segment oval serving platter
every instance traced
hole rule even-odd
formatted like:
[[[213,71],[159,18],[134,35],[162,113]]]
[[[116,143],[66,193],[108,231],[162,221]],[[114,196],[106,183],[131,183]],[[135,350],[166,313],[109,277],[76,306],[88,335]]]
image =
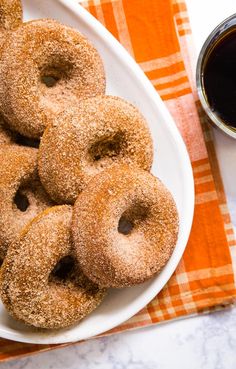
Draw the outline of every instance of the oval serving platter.
[[[160,274],[150,281],[135,287],[118,290],[110,290],[103,302],[94,312],[77,325],[63,330],[42,332],[26,326],[10,318],[0,302],[0,336],[6,338],[17,341],[33,343],[52,344],[79,341],[102,333],[113,328],[130,318],[152,300],[168,281],[178,264],[186,246],[192,223],[194,204],[194,186],[191,165],[185,146],[172,118],[154,88],[139,67],[126,51],[105,28],[74,0],[23,0],[24,12],[24,20],[40,18],[54,18],[77,29],[90,39],[100,53],[104,62],[107,79],[107,94],[117,95],[126,99],[138,107],[146,118],[151,131],[154,143],[154,161],[152,173],[160,178],[173,194],[178,208],[180,220],[180,227],[178,239],[175,249],[171,258]]]

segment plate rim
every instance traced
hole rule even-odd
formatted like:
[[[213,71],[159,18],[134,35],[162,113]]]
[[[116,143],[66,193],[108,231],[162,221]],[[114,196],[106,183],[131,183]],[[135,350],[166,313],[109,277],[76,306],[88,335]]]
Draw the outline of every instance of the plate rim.
[[[175,270],[178,264],[181,259],[187,244],[192,225],[194,210],[194,201],[195,197],[194,186],[194,182],[191,163],[187,149],[183,140],[170,113],[157,92],[142,70],[136,62],[125,49],[103,25],[78,3],[74,0],[54,0],[68,9],[79,18],[82,18],[88,27],[93,27],[96,34],[104,40],[106,44],[111,46],[118,56],[119,59],[125,60],[126,64],[130,65],[136,76],[144,87],[146,87],[146,92],[152,103],[158,107],[169,129],[172,133],[173,138],[178,146],[179,153],[180,153],[185,171],[185,182],[187,191],[185,195],[188,206],[187,210],[185,209],[186,215],[184,231],[182,237],[182,241],[179,247],[178,254],[171,266],[167,262],[168,271],[163,279],[161,288],[158,291],[154,289],[142,298],[142,302],[128,311],[125,317],[116,320],[115,323],[107,323],[106,328],[95,329],[96,332],[92,331],[82,337],[69,338],[63,339],[63,330],[60,337],[52,335],[47,336],[43,334],[38,338],[34,337],[30,338],[31,333],[11,332],[0,329],[0,337],[22,342],[36,344],[65,344],[92,338],[118,326],[136,314],[154,298],[161,290],[168,281]]]

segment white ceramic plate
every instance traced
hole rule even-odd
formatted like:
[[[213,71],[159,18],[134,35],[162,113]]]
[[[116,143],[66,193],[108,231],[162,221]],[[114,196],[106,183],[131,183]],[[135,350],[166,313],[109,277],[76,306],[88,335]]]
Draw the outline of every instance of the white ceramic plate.
[[[192,223],[194,204],[194,190],[191,166],[187,151],[173,120],[157,93],[136,63],[106,29],[79,5],[76,0],[23,0],[25,20],[37,18],[54,18],[76,28],[89,38],[97,48],[104,61],[107,79],[107,93],[121,96],[136,105],[142,112],[148,121],[154,142],[155,152],[152,172],[162,180],[172,193],[177,204],[180,218],[180,228],[178,241],[173,254],[166,266],[159,275],[147,283],[131,288],[119,290],[111,290],[99,308],[97,309],[79,324],[67,329],[43,333],[35,330],[15,321],[9,317],[2,304],[0,304],[0,336],[8,339],[25,342],[51,344],[82,340],[104,332],[124,322],[145,306],[164,286],[174,271],[185,249]]]

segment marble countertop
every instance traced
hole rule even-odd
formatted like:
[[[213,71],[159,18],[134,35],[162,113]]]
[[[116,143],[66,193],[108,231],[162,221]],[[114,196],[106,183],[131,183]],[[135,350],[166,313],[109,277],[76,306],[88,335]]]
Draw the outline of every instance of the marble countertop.
[[[226,311],[212,314],[178,321],[167,324],[112,336],[108,338],[95,339],[81,344],[20,360],[10,362],[5,364],[1,364],[1,369],[105,369],[169,369],[173,368],[190,369],[236,369],[236,309]]]
[[[168,369],[176,367],[183,369],[197,369],[201,368],[214,369],[236,369],[236,308],[231,308],[214,314],[195,317],[190,318],[131,332],[124,333],[106,338],[95,339],[84,343],[19,360],[1,364],[1,369],[66,369],[101,369]],[[209,32],[222,20],[236,11],[236,0],[187,0],[197,52],[199,52],[201,46]],[[236,149],[234,140],[223,135],[219,132],[215,132],[217,152],[218,156],[233,222],[236,227],[236,169]]]

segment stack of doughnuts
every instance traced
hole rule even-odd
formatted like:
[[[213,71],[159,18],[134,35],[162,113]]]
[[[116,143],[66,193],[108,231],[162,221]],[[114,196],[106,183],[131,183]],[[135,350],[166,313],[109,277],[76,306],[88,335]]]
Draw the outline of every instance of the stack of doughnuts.
[[[0,2],[0,31],[1,37],[0,70],[0,257],[2,264],[0,270],[0,293],[2,301],[11,316],[31,326],[44,329],[56,329],[74,325],[91,312],[101,303],[109,288],[124,288],[145,282],[160,272],[170,258],[176,243],[178,234],[178,214],[173,197],[161,181],[150,173],[153,159],[153,147],[151,135],[146,120],[137,108],[123,98],[105,95],[106,79],[102,59],[93,45],[80,32],[54,20],[43,19],[22,23],[22,10],[20,1],[9,0]]]

